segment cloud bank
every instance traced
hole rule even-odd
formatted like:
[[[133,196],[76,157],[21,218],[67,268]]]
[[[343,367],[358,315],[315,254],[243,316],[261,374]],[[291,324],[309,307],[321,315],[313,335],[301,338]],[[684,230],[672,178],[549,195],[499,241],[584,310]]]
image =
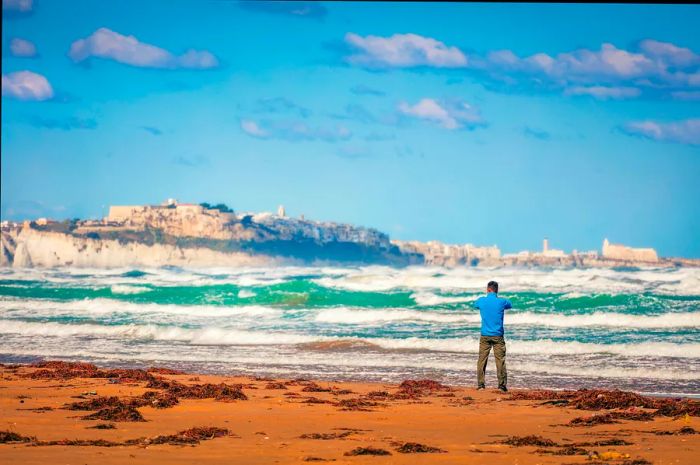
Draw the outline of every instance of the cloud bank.
[[[345,58],[347,62],[353,65],[371,68],[407,68],[423,66],[441,68],[458,68],[467,66],[467,56],[456,47],[449,46],[435,39],[413,34],[395,34],[389,37],[383,37],[371,35],[363,37],[354,33],[346,33],[345,42],[354,52]]]
[[[24,70],[2,75],[2,95],[20,100],[30,100],[41,101],[50,99],[55,95],[52,87],[48,80],[42,75],[29,71]]]
[[[83,39],[78,40],[72,43],[68,55],[74,62],[79,63],[94,57],[110,60],[137,67],[165,69],[205,69],[214,68],[219,65],[218,59],[210,52],[190,49],[180,56],[156,46],[141,42],[135,36],[126,36],[106,28],[100,28],[91,35]]]
[[[684,98],[685,94],[678,92],[689,92],[700,88],[700,55],[692,50],[672,43],[650,39],[642,40],[629,49],[620,48],[610,43],[602,43],[599,49],[582,48],[555,54],[541,52],[526,56],[519,56],[511,50],[497,50],[479,54],[468,54],[454,46],[449,46],[437,39],[410,33],[384,37],[371,35],[363,36],[350,32],[345,35],[345,43],[350,49],[343,59],[351,65],[365,68],[386,69],[395,69],[425,67],[434,68],[457,68],[474,73],[481,73],[497,83],[509,86],[527,86],[527,90],[561,91],[570,96],[586,96],[602,100],[636,98],[646,94]]]
[[[623,126],[622,130],[628,134],[658,141],[669,142],[691,145],[700,145],[700,119],[688,119],[686,120],[671,122],[659,122],[650,120],[631,122]]]

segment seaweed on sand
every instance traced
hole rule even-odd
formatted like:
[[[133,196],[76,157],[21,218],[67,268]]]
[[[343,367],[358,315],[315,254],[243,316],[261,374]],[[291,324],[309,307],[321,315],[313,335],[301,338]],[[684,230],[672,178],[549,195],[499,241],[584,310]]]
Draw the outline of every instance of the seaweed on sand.
[[[510,395],[510,400],[517,400],[568,401],[568,405],[580,410],[605,410],[637,408],[654,409],[656,415],[675,417],[685,415],[700,416],[700,401],[689,399],[675,399],[671,398],[657,399],[644,396],[635,393],[618,390],[582,389],[577,391],[555,391],[549,390],[515,391]]]
[[[229,435],[229,429],[217,427],[195,427],[170,435],[161,435],[150,438],[145,438],[126,441],[126,444],[141,444],[145,445],[156,444],[183,445],[190,445],[197,444],[201,441],[208,440]]]
[[[391,396],[395,399],[415,399],[423,396],[430,395],[436,392],[449,392],[453,390],[450,387],[442,384],[437,381],[428,379],[423,379],[419,380],[406,380],[401,383],[397,392]]]
[[[685,426],[676,431],[654,431],[654,434],[659,435],[690,435],[699,434],[700,432],[697,431],[693,428],[689,426]]]
[[[270,382],[265,385],[265,389],[272,390],[287,390],[287,388],[285,384],[281,382]]]
[[[150,373],[162,374],[167,375],[181,375],[186,374],[186,373],[180,370],[173,369],[161,367],[151,367],[146,370],[146,371]]]
[[[146,386],[147,388],[164,390],[176,398],[197,399],[203,399],[212,398],[219,401],[248,400],[247,396],[242,392],[242,385],[229,385],[224,383],[216,384],[209,383],[203,384],[186,385],[177,381],[160,378],[156,378],[150,380]]]
[[[115,425],[111,423],[102,423],[96,425],[87,427],[87,429],[98,429],[103,430],[112,429],[116,429]]]
[[[302,401],[299,403],[314,404],[329,404],[333,402],[330,402],[332,401],[320,399],[312,396],[311,397],[307,397]]]
[[[509,445],[516,447],[528,446],[549,447],[553,447],[558,445],[554,441],[535,435],[531,435],[527,436],[512,436],[500,442]]]
[[[0,431],[0,443],[26,442],[31,442],[37,439],[33,437],[24,436],[14,432],[10,431]]]
[[[58,379],[87,378],[106,378],[117,379],[121,381],[147,381],[154,377],[144,370],[138,369],[112,369],[104,370],[100,369],[95,365],[90,363],[76,362],[52,361],[47,361],[29,365],[28,367],[40,369],[23,375],[23,377],[33,379]]]
[[[180,403],[177,397],[169,392],[147,391],[139,397],[134,398],[129,402],[133,407],[150,406],[156,408],[169,408]]]
[[[356,456],[367,455],[382,456],[393,455],[388,451],[383,449],[371,447],[370,445],[366,447],[358,447],[350,451],[344,453],[345,456]]]
[[[403,444],[396,448],[397,452],[406,454],[413,453],[446,453],[447,451],[443,449],[437,447],[429,446],[424,444],[413,442],[408,442]]]
[[[138,410],[128,405],[122,405],[120,406],[108,407],[101,409],[94,413],[81,417],[84,420],[98,420],[120,422],[144,422],[146,421]]]
[[[361,398],[357,398],[355,399],[345,399],[338,401],[335,405],[345,411],[371,411],[370,407],[384,406],[384,405],[374,401]]]
[[[108,407],[122,407],[125,405],[117,396],[113,396],[109,397],[98,397],[85,401],[66,404],[63,408],[69,410],[92,411],[99,410]]]
[[[596,414],[585,417],[578,417],[573,419],[569,422],[569,426],[592,426],[602,424],[615,424],[620,422],[617,420],[648,421],[652,421],[654,418],[654,413],[643,411],[636,410],[638,411],[615,411],[602,414]]]
[[[346,437],[357,433],[354,431],[345,431],[338,433],[306,433],[301,435],[300,438],[304,439],[327,440],[342,439]]]
[[[580,447],[573,445],[566,445],[559,449],[554,450],[550,449],[538,449],[534,452],[541,454],[547,454],[564,456],[579,455],[589,455],[589,451]]]
[[[333,388],[327,387],[325,388],[321,386],[314,382],[308,382],[305,387],[300,391],[305,392],[331,392]]]

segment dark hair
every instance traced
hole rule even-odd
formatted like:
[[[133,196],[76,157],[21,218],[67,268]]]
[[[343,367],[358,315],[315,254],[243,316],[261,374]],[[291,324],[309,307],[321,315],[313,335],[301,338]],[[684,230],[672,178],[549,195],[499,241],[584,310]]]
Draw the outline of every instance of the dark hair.
[[[493,292],[498,293],[499,284],[495,281],[489,281],[487,285],[487,290],[492,290]]]

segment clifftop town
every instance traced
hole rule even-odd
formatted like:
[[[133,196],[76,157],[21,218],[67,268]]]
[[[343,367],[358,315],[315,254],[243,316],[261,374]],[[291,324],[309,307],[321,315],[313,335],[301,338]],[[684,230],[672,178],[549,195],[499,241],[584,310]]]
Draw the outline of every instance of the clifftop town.
[[[20,223],[2,222],[2,240],[0,244],[0,265],[20,267],[41,266],[105,266],[260,266],[276,264],[379,264],[395,266],[416,265],[443,266],[551,266],[608,267],[631,266],[700,266],[700,260],[682,259],[661,259],[654,249],[637,249],[604,241],[601,254],[596,251],[567,253],[550,247],[546,238],[540,252],[525,251],[514,254],[502,254],[497,246],[452,245],[434,241],[427,242],[390,240],[389,236],[375,229],[331,222],[321,222],[287,216],[282,206],[277,213],[237,213],[224,204],[186,204],[171,199],[159,205],[112,206],[103,220],[69,220],[58,222],[44,218]]]

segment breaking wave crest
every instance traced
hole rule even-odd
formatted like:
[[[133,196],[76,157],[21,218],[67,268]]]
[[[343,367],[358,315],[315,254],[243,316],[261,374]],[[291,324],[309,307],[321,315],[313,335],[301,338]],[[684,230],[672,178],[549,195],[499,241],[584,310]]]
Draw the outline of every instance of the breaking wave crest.
[[[0,320],[0,334],[15,334],[52,337],[81,336],[90,337],[106,337],[138,340],[179,341],[197,345],[276,345],[305,344],[332,341],[355,341],[360,338],[346,338],[330,336],[310,335],[269,331],[249,331],[230,328],[209,327],[193,328],[153,325],[118,325],[66,324],[47,322],[30,322],[11,320]],[[510,353],[534,355],[612,354],[630,356],[693,358],[700,357],[700,343],[680,344],[657,342],[614,344],[585,343],[573,341],[557,341],[549,339],[538,340],[508,340],[508,349]],[[434,339],[412,337],[406,338],[378,338],[361,338],[363,342],[385,349],[404,350],[417,350],[470,353],[476,352],[478,343],[477,338],[456,338]]]

